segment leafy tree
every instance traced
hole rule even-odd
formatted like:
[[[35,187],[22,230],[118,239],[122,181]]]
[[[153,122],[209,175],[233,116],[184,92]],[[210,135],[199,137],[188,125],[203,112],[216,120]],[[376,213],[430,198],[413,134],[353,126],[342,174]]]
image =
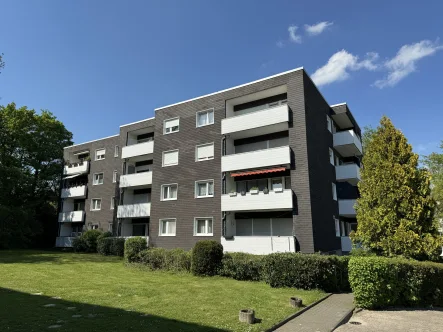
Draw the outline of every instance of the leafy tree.
[[[432,190],[431,193],[433,198],[436,202],[435,215],[436,219],[441,222],[443,219],[443,140],[440,146],[442,153],[432,153],[429,155],[424,157],[423,163],[431,174],[431,186]]]
[[[18,108],[12,103],[6,106],[0,106],[0,189],[0,242],[0,248],[53,245],[56,232],[57,204],[61,171],[63,164],[63,147],[71,144],[72,135],[57,118],[48,111],[43,111],[39,114],[25,107]]]
[[[363,127],[362,142],[363,151],[364,153],[368,145],[376,131],[371,125],[370,125]]]
[[[364,166],[361,171],[361,180],[359,187],[361,197],[357,201],[356,207],[358,224],[357,232],[351,236],[354,242],[359,242],[365,247],[379,254],[387,256],[394,256],[399,255],[411,258],[422,259],[436,259],[441,241],[436,224],[433,218],[434,202],[431,196],[429,171],[418,167],[418,155],[412,152],[412,148],[401,131],[395,128],[389,118],[383,116],[378,127],[367,146],[363,161]]]

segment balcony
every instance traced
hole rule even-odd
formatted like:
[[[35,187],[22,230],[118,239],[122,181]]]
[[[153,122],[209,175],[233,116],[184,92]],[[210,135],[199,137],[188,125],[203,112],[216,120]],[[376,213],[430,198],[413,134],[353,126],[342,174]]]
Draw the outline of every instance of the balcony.
[[[82,161],[84,162],[73,163],[69,165],[65,165],[64,168],[64,175],[69,175],[78,174],[87,173],[89,169],[89,161]]]
[[[282,165],[290,165],[290,148],[287,146],[280,147],[267,149],[249,152],[227,155],[222,157],[222,172],[264,167]]]
[[[358,156],[362,155],[362,145],[360,139],[353,130],[348,130],[346,131],[338,132],[333,135],[333,140],[334,148],[339,152],[341,156],[345,157]]]
[[[260,191],[258,194],[252,194],[248,191],[244,196],[239,193],[235,196],[228,195],[222,195],[221,204],[222,211],[247,211],[270,210],[291,210],[293,206],[292,203],[292,190],[288,189],[279,192],[270,191],[267,195]]]
[[[227,134],[234,135],[236,139],[241,137],[254,136],[268,134],[274,132],[282,131],[288,129],[288,120],[289,114],[287,105],[280,105],[270,108],[237,116],[235,116],[223,119],[221,125],[223,135]],[[250,131],[246,132],[242,135],[239,133],[245,131]]]
[[[347,164],[345,165],[340,165],[335,167],[336,173],[336,180],[340,182],[348,182],[352,185],[356,186],[360,180],[360,169],[358,165],[356,164]]]
[[[118,206],[117,214],[117,218],[130,218],[145,217],[149,217],[150,215],[151,203],[139,203],[137,204],[130,204],[122,205]]]
[[[356,212],[354,208],[354,206],[356,203],[356,199],[340,199],[338,200],[339,208],[339,212],[340,216],[351,218],[355,218],[356,216]]]
[[[153,153],[154,143],[154,141],[148,141],[146,142],[140,143],[127,146],[123,147],[122,152],[122,159],[132,158],[133,157],[146,155],[151,154]]]
[[[143,186],[152,184],[152,172],[142,172],[140,173],[128,174],[120,176],[120,188],[131,187]]]
[[[225,252],[241,252],[259,255],[263,255],[278,252],[295,252],[295,245],[293,236],[235,236],[231,239],[221,238],[221,243]]]
[[[79,186],[68,188],[63,188],[61,192],[61,197],[64,198],[85,198],[86,196],[86,194],[87,186],[85,185],[81,186]]]
[[[65,212],[59,213],[59,216],[58,221],[62,223],[67,222],[83,222],[85,213],[84,211],[68,211],[70,212]]]

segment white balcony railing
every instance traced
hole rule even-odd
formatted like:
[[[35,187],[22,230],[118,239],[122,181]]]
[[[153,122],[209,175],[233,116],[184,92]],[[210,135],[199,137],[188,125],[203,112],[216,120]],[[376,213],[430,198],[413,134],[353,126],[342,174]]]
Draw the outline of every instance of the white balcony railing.
[[[64,168],[64,175],[69,175],[78,174],[87,173],[89,168],[89,161],[82,161],[84,162],[74,163],[73,163],[69,165],[65,165]]]
[[[333,140],[334,148],[339,152],[341,156],[346,157],[354,156],[358,156],[362,155],[362,145],[360,139],[353,130],[348,130],[346,131],[338,132],[333,135]]]
[[[153,152],[154,146],[154,141],[147,141],[149,142],[145,142],[131,145],[123,147],[122,152],[122,159],[125,159],[133,157],[145,155],[154,153]]]
[[[283,210],[281,209],[289,210],[293,208],[292,199],[292,190],[288,189],[279,192],[270,191],[267,195],[261,192],[257,194],[246,193],[244,196],[239,193],[235,196],[231,196],[230,194],[222,195],[221,206],[222,211],[244,211],[267,210]]]
[[[356,203],[356,199],[340,199],[338,200],[339,208],[339,212],[340,216],[348,217],[351,218],[355,218],[356,214],[356,212],[354,206]]]
[[[342,182],[346,181],[353,185],[357,185],[357,184],[360,180],[360,169],[358,165],[356,164],[347,164],[345,165],[340,165],[335,167],[336,171],[336,180],[340,182]]]
[[[268,166],[286,165],[290,165],[290,149],[287,145],[282,147],[279,147],[249,152],[227,155],[222,157],[222,172],[255,168],[267,167]]]
[[[293,236],[235,236],[231,239],[221,238],[221,243],[223,246],[224,251],[231,252],[241,252],[262,255],[278,252],[295,252],[295,245]]]
[[[120,188],[128,187],[132,187],[146,185],[151,185],[152,183],[152,173],[151,171],[149,172],[145,172],[130,174],[128,174],[120,176]]]
[[[137,204],[130,204],[122,205],[118,206],[117,214],[117,218],[130,218],[145,217],[149,217],[150,215],[151,203],[139,203]]]
[[[227,118],[223,119],[221,123],[222,129],[222,134],[228,134],[237,132],[247,130],[269,126],[286,123],[288,122],[289,114],[287,105],[281,105],[262,110],[241,115]]]
[[[61,192],[61,197],[64,198],[82,198],[86,197],[86,190],[87,186],[85,185],[81,186],[80,186],[68,188],[63,188]]]
[[[83,222],[85,213],[84,211],[68,211],[70,212],[65,212],[59,213],[59,217],[58,221],[62,223],[67,222]]]

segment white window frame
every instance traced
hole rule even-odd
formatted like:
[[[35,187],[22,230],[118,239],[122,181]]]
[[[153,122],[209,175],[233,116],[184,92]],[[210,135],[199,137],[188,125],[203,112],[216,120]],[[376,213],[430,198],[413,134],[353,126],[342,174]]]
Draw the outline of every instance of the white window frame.
[[[341,221],[337,218],[334,218],[335,226],[335,231],[336,237],[341,237],[340,222]]]
[[[95,224],[91,224],[90,227],[91,230],[98,230],[99,228],[99,224],[97,223],[93,223]]]
[[[108,225],[108,232],[111,232],[112,234],[113,230],[113,222],[109,222]]]
[[[335,166],[334,165],[335,161],[335,156],[334,152],[330,147],[329,150],[329,158],[331,165]]]
[[[95,161],[97,161],[104,160],[105,158],[106,149],[104,148],[99,148],[101,149],[96,149],[95,152]],[[98,155],[97,154],[98,151],[103,151],[101,150],[105,151],[103,153],[103,158],[97,158]]]
[[[206,180],[201,180],[195,181],[195,198],[207,198],[214,197],[214,193],[215,189],[214,184],[214,180],[212,179],[208,179]],[[213,193],[212,195],[198,196],[198,184],[201,183],[206,183],[206,191],[209,192],[208,188],[209,188],[208,182],[212,182],[213,189]]]
[[[113,210],[115,209],[115,196],[114,196],[110,198],[112,199],[111,200],[110,209]]]
[[[175,218],[161,218],[163,219],[159,219],[159,236],[164,236],[162,237],[171,236],[176,236],[177,230],[177,219]],[[176,228],[175,229],[175,233],[173,234],[162,234],[162,226],[164,221],[174,221],[175,223]]]
[[[207,143],[196,145],[195,150],[195,161],[198,162],[212,160],[214,159],[215,151],[215,147],[214,142],[210,142],[212,143]],[[207,146],[208,146],[211,145],[213,146],[213,156],[208,158],[202,159],[198,159],[198,147]]]
[[[114,157],[118,157],[119,155],[119,146],[117,145],[115,145],[114,156]]]
[[[115,170],[113,172],[113,178],[112,182],[115,183],[117,182],[118,172],[119,171]]]
[[[195,217],[194,220],[194,236],[213,236],[214,225],[213,218],[214,217]],[[197,233],[197,230],[198,220],[205,220],[205,233]],[[208,221],[210,220],[212,224],[212,231],[210,234],[208,231]]]
[[[169,118],[164,120],[163,123],[163,134],[165,135],[179,132],[180,128],[180,124],[178,126],[178,130],[176,131],[166,132],[166,127],[165,125],[167,121],[178,119],[180,123],[180,118],[181,117],[172,117],[174,118]]]
[[[346,236],[345,222],[343,221],[341,221],[341,236],[344,237]]]
[[[166,167],[175,166],[179,164],[179,149],[175,149],[173,150],[163,151],[162,154],[162,167]],[[166,165],[164,163],[164,154],[170,152],[174,152],[177,151],[177,162],[176,164],[172,164]]]
[[[100,198],[91,198],[90,212],[91,211],[100,211],[102,206],[102,199]],[[100,201],[100,208],[94,208],[94,201]]]
[[[163,201],[168,201],[177,200],[178,196],[178,183],[173,183],[169,184],[165,184],[161,185],[161,195],[160,200]],[[177,188],[177,197],[175,198],[166,198],[165,200],[163,193],[164,195],[164,190],[165,188],[169,188],[170,186],[174,186],[174,184]],[[168,192],[170,192],[170,189],[168,189]]]
[[[334,183],[332,183],[332,192],[333,200],[337,201],[337,195],[336,184]]]
[[[327,127],[328,131],[332,133],[333,131],[332,122],[332,118],[328,115],[326,115],[327,119]]]
[[[104,184],[104,172],[100,172],[98,173],[94,173],[93,176],[93,185],[100,185]],[[98,175],[101,174],[103,175],[102,183],[98,183],[96,180],[96,175]]]
[[[214,108],[212,108],[208,109],[199,111],[196,112],[196,128],[204,127],[209,125],[213,125],[215,122],[214,114],[215,116]],[[199,125],[198,121],[198,117],[200,113],[205,113],[206,111],[206,116],[208,121],[207,124],[201,125]],[[213,122],[211,123],[209,122],[209,118],[208,113],[211,112],[213,113],[213,119],[212,117]]]

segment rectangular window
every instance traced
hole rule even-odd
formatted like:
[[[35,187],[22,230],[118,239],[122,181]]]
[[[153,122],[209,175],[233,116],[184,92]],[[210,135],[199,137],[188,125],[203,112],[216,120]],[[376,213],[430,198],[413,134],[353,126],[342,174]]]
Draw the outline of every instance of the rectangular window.
[[[161,198],[162,201],[173,200],[177,200],[178,185],[176,184],[169,184],[165,185],[162,185],[161,188],[162,195]]]
[[[92,199],[91,202],[91,210],[94,211],[101,210],[101,199]]]
[[[117,178],[118,174],[117,170],[114,170],[113,175],[113,183],[116,183],[117,182]]]
[[[104,180],[104,173],[95,173],[93,176],[93,185],[99,185],[103,184]]]
[[[339,219],[334,218],[335,224],[335,229],[336,237],[340,237],[340,223]]]
[[[178,117],[176,118],[168,119],[164,121],[164,134],[168,134],[178,132],[179,130],[179,119]]]
[[[335,183],[332,183],[332,194],[333,200],[337,200],[337,196],[336,185]]]
[[[197,119],[196,120],[196,127],[200,127],[212,124],[214,124],[214,110],[212,109],[208,110],[206,110],[197,112],[196,115]]]
[[[340,160],[338,156],[336,154],[335,159],[335,166],[339,166],[340,164]]]
[[[109,222],[108,227],[108,232],[114,233],[113,232],[113,223],[111,222]]]
[[[200,145],[196,146],[196,161],[198,161],[209,160],[214,159],[214,145],[213,143],[209,143],[209,144]]]
[[[118,157],[119,155],[119,146],[117,145],[115,145],[114,157]]]
[[[146,224],[133,224],[132,227],[132,236],[146,236]]]
[[[282,192],[283,190],[283,185],[282,178],[275,178],[271,179],[272,190],[275,192]]]
[[[327,128],[331,133],[333,132],[332,125],[332,120],[327,114],[326,118],[327,116]]]
[[[194,235],[197,236],[212,236],[213,234],[213,218],[195,218]]]
[[[178,165],[179,151],[180,150],[170,150],[172,151],[167,151],[163,152],[163,157],[162,166],[164,167],[169,166]]]
[[[329,157],[331,165],[334,165],[334,153],[332,149],[330,147],[329,150]]]
[[[105,149],[97,149],[96,152],[95,156],[95,160],[101,160],[105,159]]]
[[[113,210],[114,208],[115,201],[115,197],[112,197],[111,200],[110,209]]]
[[[91,224],[90,229],[93,230],[98,230],[99,226],[98,224]]]
[[[285,189],[291,189],[291,179],[288,175],[288,177],[285,177]]]
[[[195,191],[196,189],[195,196],[196,198],[209,197],[213,197],[214,195],[214,181],[212,180],[205,180],[203,181],[197,181]]]
[[[176,219],[161,219],[160,222],[159,232],[159,236],[175,236],[176,234]]]
[[[343,221],[341,221],[341,236],[346,236],[345,222]]]

